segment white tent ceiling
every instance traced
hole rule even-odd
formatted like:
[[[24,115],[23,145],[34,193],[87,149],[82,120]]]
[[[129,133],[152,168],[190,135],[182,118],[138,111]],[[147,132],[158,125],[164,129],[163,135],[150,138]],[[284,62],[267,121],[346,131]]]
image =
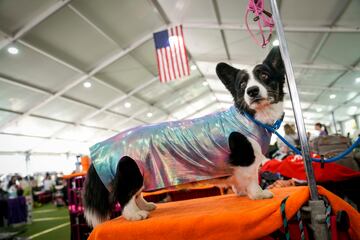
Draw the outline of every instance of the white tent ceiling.
[[[247,0],[106,0],[62,0],[0,0],[0,152],[34,152],[71,153],[87,152],[87,147],[120,131],[140,124],[153,123],[169,119],[191,118],[228,107],[233,100],[217,78],[214,71],[217,62],[226,61],[237,67],[246,68],[261,61],[270,48],[262,49],[254,44],[244,27],[243,17]],[[356,81],[360,76],[360,1],[354,0],[289,0],[279,2],[289,48],[294,66],[306,123],[310,125],[318,121],[331,124],[331,111],[340,122],[360,113],[360,80]],[[166,84],[158,83],[152,33],[170,25],[183,24],[185,39],[193,68],[189,78]],[[286,108],[287,122],[292,120],[291,103],[287,97]],[[12,55],[6,50],[12,46],[20,49],[18,54]],[[84,81],[93,85],[89,89],[83,86]],[[333,93],[337,97],[329,99]]]

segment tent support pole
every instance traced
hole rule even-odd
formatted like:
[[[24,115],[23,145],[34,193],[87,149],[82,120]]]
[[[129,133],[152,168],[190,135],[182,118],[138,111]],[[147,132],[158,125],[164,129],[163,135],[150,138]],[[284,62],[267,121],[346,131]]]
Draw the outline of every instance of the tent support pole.
[[[310,194],[311,201],[309,201],[309,205],[311,212],[311,225],[314,232],[315,239],[319,239],[323,240],[330,239],[330,235],[325,220],[325,216],[326,210],[324,201],[320,200],[319,199],[314,173],[311,161],[309,146],[307,140],[306,131],[304,122],[298,93],[296,85],[295,78],[288,50],[287,42],[286,41],[283,26],[280,17],[280,15],[276,0],[270,0],[274,22],[279,41],[282,58],[284,62],[291,101],[294,113],[296,124],[301,145],[304,162]]]
[[[338,133],[337,128],[335,117],[334,111],[331,112],[332,116],[332,119],[334,127],[335,134],[337,134]]]

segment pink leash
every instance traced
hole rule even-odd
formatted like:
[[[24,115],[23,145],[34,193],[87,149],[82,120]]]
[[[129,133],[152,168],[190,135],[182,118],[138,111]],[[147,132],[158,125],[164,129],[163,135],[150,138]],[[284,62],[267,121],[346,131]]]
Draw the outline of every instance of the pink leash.
[[[274,24],[271,13],[265,10],[264,9],[264,1],[262,0],[249,0],[245,15],[245,23],[246,27],[254,41],[259,45],[264,48],[270,41]],[[260,32],[262,39],[262,43],[257,39],[255,35],[250,29],[248,23],[248,18],[250,10],[254,15],[253,21],[257,22]],[[269,27],[270,32],[267,38],[265,36],[264,32],[263,27]]]

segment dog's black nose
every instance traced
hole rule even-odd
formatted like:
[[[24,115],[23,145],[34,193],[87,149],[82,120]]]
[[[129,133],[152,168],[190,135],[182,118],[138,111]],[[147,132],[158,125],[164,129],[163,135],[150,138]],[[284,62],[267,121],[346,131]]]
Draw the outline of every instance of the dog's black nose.
[[[246,92],[247,92],[248,95],[253,98],[257,96],[258,96],[258,95],[260,91],[259,87],[257,86],[251,86],[253,87],[249,87]]]

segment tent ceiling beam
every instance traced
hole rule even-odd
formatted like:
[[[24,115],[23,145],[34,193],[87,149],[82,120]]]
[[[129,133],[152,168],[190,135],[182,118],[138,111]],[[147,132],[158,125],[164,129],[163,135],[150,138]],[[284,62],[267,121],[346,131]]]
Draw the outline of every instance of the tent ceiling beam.
[[[0,81],[3,82],[14,85],[15,86],[21,87],[31,91],[43,94],[50,96],[53,94],[51,91],[40,88],[27,83],[22,82],[14,79],[6,78],[4,76],[0,76]],[[77,104],[85,107],[90,108],[97,110],[101,109],[100,108],[91,104],[83,102],[84,101],[77,100],[67,96],[59,96],[59,98],[60,98],[67,101],[68,102]],[[116,112],[108,110],[106,110],[106,112],[112,115],[116,116],[125,117],[129,117],[129,115],[123,114]],[[146,123],[140,119],[136,119],[136,120],[142,122]],[[24,113],[20,113],[18,114],[22,114]],[[32,115],[34,114],[29,114]]]
[[[360,28],[356,27],[320,27],[300,26],[287,26],[284,28],[285,32],[298,32],[321,33],[358,33],[360,32]],[[204,29],[219,30],[221,29],[226,30],[230,30],[247,31],[247,28],[244,26],[236,24],[224,24],[218,25],[220,24],[206,23],[184,23],[183,26],[184,28],[193,29]],[[254,26],[250,26],[248,27],[252,30],[258,30],[258,26],[252,25]],[[264,29],[264,31],[269,31],[266,29]]]
[[[344,76],[350,72],[350,70],[348,69],[343,72],[331,82],[328,86],[328,88],[332,88],[334,84]],[[323,89],[317,97],[316,97],[305,111],[306,111],[312,108],[312,107],[320,98],[326,91],[324,90]],[[340,104],[331,111],[333,111],[337,109],[341,106],[351,101],[347,100]],[[357,66],[360,62],[360,57],[350,66],[353,67]],[[351,98],[354,99],[356,98]],[[329,113],[331,113],[330,111]]]
[[[347,70],[352,71],[356,71],[360,72],[360,67],[351,65],[352,66],[345,66],[337,64],[293,64],[293,67],[297,69],[311,69],[316,70],[337,71],[343,71]],[[198,62],[213,63],[215,64],[221,62],[228,62],[232,64],[245,65],[249,66],[257,63],[242,62],[237,60],[236,60],[218,59],[206,58],[202,58],[197,60]]]
[[[329,37],[331,32],[326,32],[322,35],[321,39],[311,52],[312,52],[312,54],[309,59],[307,63],[312,64],[320,53],[323,47],[327,41]],[[330,28],[332,28],[336,26],[336,24],[347,10],[352,0],[349,0],[345,1],[341,1],[342,5],[340,7],[337,5],[335,10],[336,10],[335,16],[332,21],[329,25]]]
[[[207,97],[213,94],[210,92],[205,92],[201,94],[192,99],[187,101],[187,106],[188,105],[194,104],[193,103],[198,101],[205,97]],[[182,104],[182,105],[174,109],[173,109],[172,113],[176,113],[177,112],[183,110],[186,105],[186,104]],[[183,117],[182,119],[184,119]]]
[[[34,46],[29,43],[22,40],[18,41],[25,46],[49,58],[81,74],[86,74],[85,72],[74,66],[50,54]],[[147,104],[144,100],[134,96],[135,92],[133,94],[129,95],[120,89],[112,85],[107,83],[107,82],[102,80],[95,76],[92,76],[92,80],[93,79],[98,83],[111,89],[117,92],[122,95],[126,96],[123,100],[127,99],[128,97],[133,96],[146,105]],[[142,122],[144,121],[140,120],[138,120]],[[94,116],[97,115],[96,113]],[[161,108],[160,111],[162,111]],[[146,84],[148,83],[143,83]],[[130,91],[131,92],[134,90]]]
[[[1,49],[20,38],[32,29],[49,17],[68,4],[71,0],[60,0],[58,1],[43,12],[39,14],[25,24],[22,28],[15,32],[12,36],[8,36],[8,34],[3,34],[8,37],[0,41],[0,49]]]
[[[122,47],[111,37],[111,36],[106,33],[91,20],[84,15],[77,9],[72,5],[70,4],[67,6],[76,14],[86,22],[94,29],[103,36],[110,41],[120,48]],[[147,68],[149,67],[145,65],[136,59],[136,57],[132,56],[130,51],[129,54],[133,58],[151,74],[155,78],[159,77],[155,75],[151,73],[151,71]],[[166,114],[170,114],[164,109],[159,108],[159,110],[165,113]],[[134,97],[144,102],[144,104],[148,104],[144,100],[138,97]],[[143,84],[146,85],[150,82],[147,82]],[[124,92],[120,89],[116,89],[119,90],[123,93]],[[130,96],[132,96],[137,93],[135,91],[135,93]],[[112,88],[116,88],[114,87],[110,85]],[[139,86],[140,88],[141,90],[141,86]],[[126,93],[125,96],[127,95]]]
[[[330,32],[326,32],[322,35],[321,39],[311,52],[312,52],[312,54],[309,59],[307,63],[312,64],[316,59],[320,53],[323,47],[326,43],[330,36]],[[334,14],[335,16],[329,25],[330,28],[333,28],[336,24],[341,18],[348,8],[352,0],[349,0],[345,1],[341,1],[341,6],[336,5],[336,10],[335,8],[336,13]],[[323,89],[318,95],[309,106],[305,111],[309,109],[313,106],[313,104],[317,102],[325,91]],[[330,87],[338,80],[349,72],[349,69],[347,69],[343,71],[343,73],[338,76],[332,83],[327,86]],[[350,67],[356,67],[357,65],[358,64],[354,64]]]
[[[14,123],[19,121],[28,116],[38,109],[55,99],[64,94],[68,91],[74,87],[87,79],[93,77],[97,73],[108,66],[126,55],[152,38],[152,32],[139,39],[131,44],[128,48],[124,49],[118,49],[111,55],[97,64],[93,69],[83,74],[79,77],[75,79],[70,83],[64,86],[62,89],[48,97],[41,102],[34,105],[28,110],[21,115],[18,116],[1,125],[0,130],[1,131],[8,126]]]
[[[232,59],[231,58],[230,53],[227,42],[225,33],[223,29],[220,29],[220,32],[226,54],[228,60]],[[217,0],[212,0],[212,5],[216,16],[217,22],[220,26],[222,24],[220,11],[219,9]]]
[[[48,137],[39,136],[26,134],[10,133],[1,132],[0,135],[16,136],[21,137],[26,137],[39,139],[50,140],[50,138]],[[62,138],[57,138],[54,140],[59,140],[71,142],[84,143],[88,143],[88,141],[83,141],[70,139]]]
[[[214,105],[218,105],[219,103],[215,100],[208,103],[208,104],[201,108],[195,111],[195,112],[188,115],[183,118],[184,119],[190,118],[195,115],[204,110]]]
[[[116,132],[116,133],[119,132],[119,131],[115,129],[111,129],[102,127],[91,126],[86,124],[76,124],[76,123],[71,121],[67,121],[50,117],[41,116],[41,115],[32,114],[31,117],[35,117],[33,118],[48,120],[54,122],[65,124],[71,126],[79,126],[95,130],[100,130]],[[0,108],[0,112],[4,112],[20,115],[22,114],[22,112],[9,110],[7,109]],[[5,132],[0,132],[3,133]]]

